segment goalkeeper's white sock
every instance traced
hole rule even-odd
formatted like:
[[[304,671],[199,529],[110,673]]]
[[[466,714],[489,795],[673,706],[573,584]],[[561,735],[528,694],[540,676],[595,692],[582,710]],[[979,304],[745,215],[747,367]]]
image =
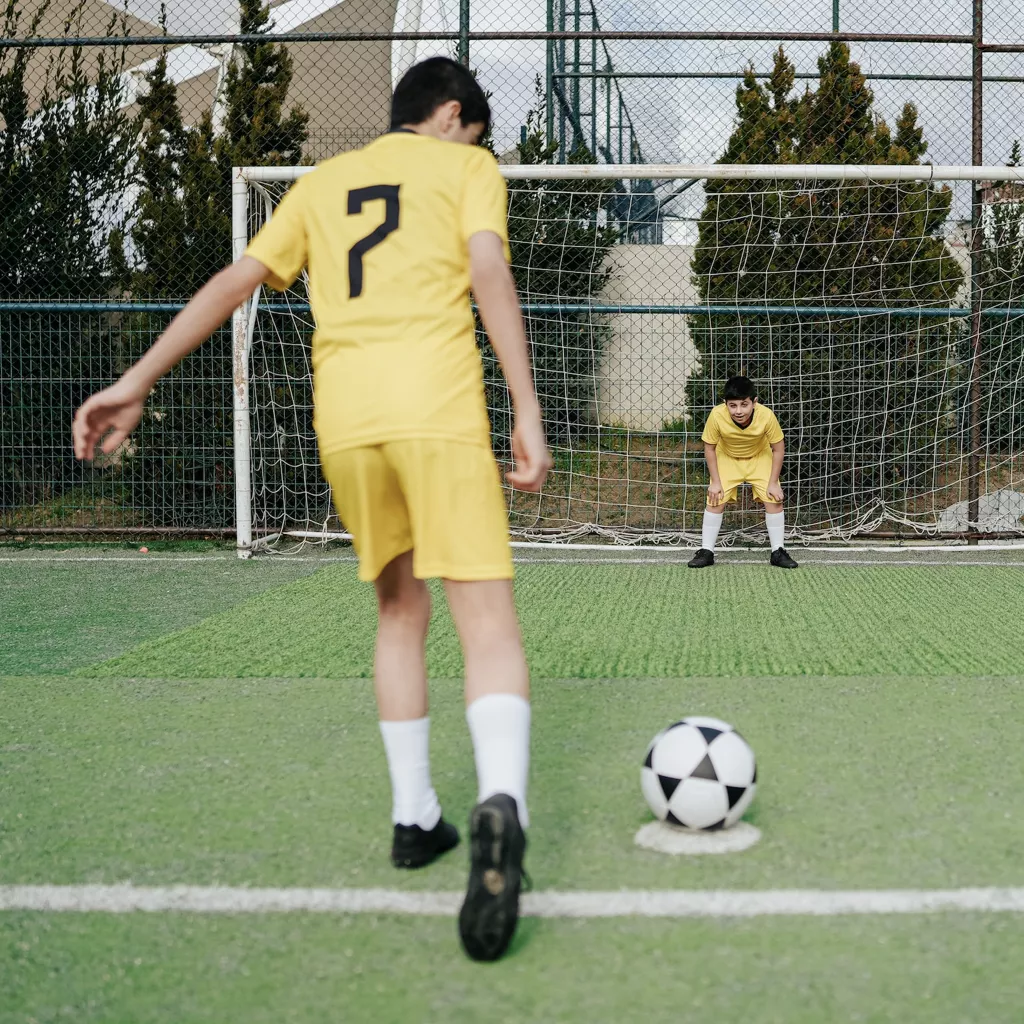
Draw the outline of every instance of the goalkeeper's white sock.
[[[526,791],[529,761],[530,721],[531,715],[529,702],[521,696],[506,693],[484,695],[467,706],[466,717],[473,743],[478,780],[478,801],[482,802],[495,794],[504,793],[516,799],[521,826],[525,828],[529,823],[526,802]]]
[[[701,547],[710,551],[714,551],[715,546],[724,517],[724,513],[716,513],[705,510],[702,523],[702,538]]]
[[[766,513],[765,520],[769,537],[771,550],[774,551],[784,546],[784,512]]]
[[[417,825],[428,831],[436,826],[441,816],[441,808],[431,781],[429,762],[429,716],[418,719],[405,721],[380,721],[380,728],[384,743],[393,793],[392,820],[394,824]]]

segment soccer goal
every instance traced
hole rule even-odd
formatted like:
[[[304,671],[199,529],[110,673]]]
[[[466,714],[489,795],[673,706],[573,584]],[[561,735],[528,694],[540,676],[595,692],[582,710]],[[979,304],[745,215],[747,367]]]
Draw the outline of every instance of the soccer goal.
[[[518,539],[540,542],[696,542],[708,479],[699,436],[727,376],[742,372],[758,384],[760,400],[774,410],[785,432],[787,525],[798,538],[1024,536],[1024,168],[994,167],[738,165],[684,166],[506,166],[512,251],[555,468],[540,495],[506,491],[510,528]],[[234,319],[235,458],[239,554],[345,537],[319,469],[312,419],[311,344],[313,320],[304,277],[285,295],[259,291]],[[237,168],[234,179],[233,220],[236,259],[292,183],[312,168]],[[498,460],[510,461],[511,414],[500,371],[481,332],[487,399]],[[725,540],[758,539],[764,523],[749,493],[742,491]]]

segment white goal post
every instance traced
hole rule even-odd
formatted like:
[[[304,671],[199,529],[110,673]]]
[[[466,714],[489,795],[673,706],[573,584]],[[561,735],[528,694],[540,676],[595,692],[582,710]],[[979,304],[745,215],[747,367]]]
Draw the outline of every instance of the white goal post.
[[[1024,536],[1024,510],[1013,497],[1024,486],[1024,168],[914,165],[502,165],[509,187],[513,260],[537,371],[538,386],[556,466],[543,495],[506,494],[513,535],[536,542],[693,543],[698,537],[707,479],[700,438],[704,418],[731,373],[750,375],[786,431],[787,529],[804,538]],[[259,291],[233,317],[234,451],[238,555],[346,538],[320,474],[312,432],[309,346],[313,325],[304,276],[283,297]],[[313,167],[241,167],[233,176],[233,255],[236,260],[290,185]],[[485,344],[485,378],[496,453],[507,461],[510,413],[500,374]],[[764,521],[744,488],[724,542],[761,537]]]

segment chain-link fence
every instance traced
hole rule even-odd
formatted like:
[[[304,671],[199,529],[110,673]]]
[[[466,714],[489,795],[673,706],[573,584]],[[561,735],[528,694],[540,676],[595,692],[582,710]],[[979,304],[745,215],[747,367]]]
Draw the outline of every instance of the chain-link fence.
[[[1013,143],[1024,134],[1024,0],[926,0],[910,6],[872,0],[735,0],[703,9],[664,0],[282,0],[269,6],[256,0],[7,0],[0,64],[0,526],[16,533],[42,529],[229,530],[234,522],[230,342],[221,334],[160,385],[142,429],[113,457],[86,469],[70,458],[69,429],[74,408],[89,391],[110,380],[153,339],[174,311],[231,255],[231,167],[312,163],[368,141],[385,130],[391,85],[412,61],[435,54],[453,55],[473,68],[492,97],[494,150],[503,162],[584,162],[636,164],[636,175],[612,189],[601,215],[614,231],[598,289],[571,287],[540,297],[550,306],[605,302],[628,310],[602,320],[608,339],[582,383],[576,370],[554,367],[583,387],[574,428],[611,436],[610,473],[623,446],[685,452],[701,429],[687,417],[702,362],[687,355],[704,326],[676,327],[695,302],[722,298],[693,291],[709,200],[701,180],[645,178],[644,165],[737,162],[1004,164],[1020,160]],[[941,222],[927,228],[963,266],[963,285],[946,296],[948,307],[978,312],[954,361],[962,407],[945,411],[977,522],[978,494],[1021,487],[1021,426],[1012,411],[1019,396],[1024,352],[1017,307],[1024,306],[1019,188],[955,186]],[[679,464],[658,466],[659,487],[701,487]],[[660,338],[661,356],[624,358],[631,334]],[[630,289],[657,301],[659,313],[622,305]],[[1003,473],[996,480],[986,469],[995,450]],[[847,287],[838,295],[846,305],[861,298]],[[588,441],[600,463],[603,441]],[[904,246],[897,262],[914,265]]]

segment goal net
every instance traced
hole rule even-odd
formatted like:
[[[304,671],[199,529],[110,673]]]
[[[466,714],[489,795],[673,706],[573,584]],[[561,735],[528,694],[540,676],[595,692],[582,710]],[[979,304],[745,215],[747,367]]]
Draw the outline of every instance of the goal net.
[[[1024,169],[909,166],[530,166],[506,166],[512,254],[554,466],[542,494],[505,491],[512,535],[530,541],[695,542],[709,482],[701,439],[703,424],[729,375],[746,374],[787,435],[783,475],[788,527],[797,538],[831,539],[1024,534]],[[239,549],[242,554],[346,536],[320,472],[312,421],[311,342],[314,326],[304,276],[284,295],[261,290],[235,317],[235,449]],[[311,168],[243,168],[236,170],[233,214],[236,257],[270,216],[291,183]],[[479,334],[494,447],[500,462],[511,461],[509,398],[486,335]],[[763,514],[744,487],[723,532],[723,542],[764,537]]]

